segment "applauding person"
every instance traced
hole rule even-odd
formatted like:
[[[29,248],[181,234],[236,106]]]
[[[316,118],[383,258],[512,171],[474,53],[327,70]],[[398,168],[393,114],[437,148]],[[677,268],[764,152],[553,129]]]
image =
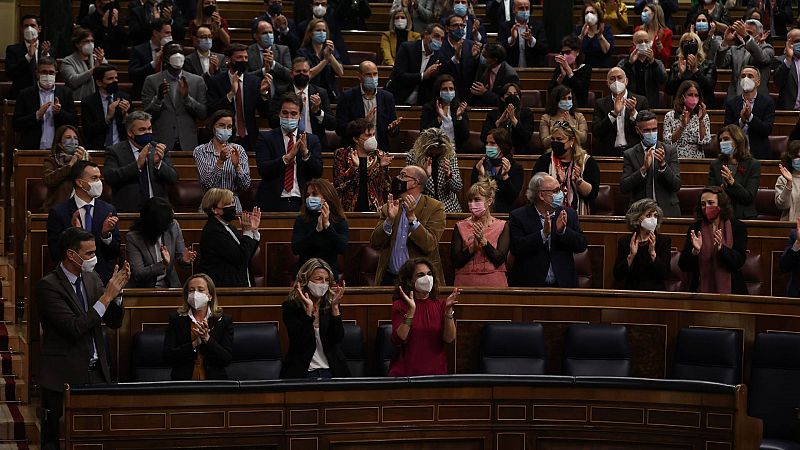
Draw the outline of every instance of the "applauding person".
[[[556,85],[550,89],[547,100],[547,106],[541,118],[540,123],[539,135],[544,148],[551,148],[551,129],[555,122],[568,122],[577,133],[579,143],[585,146],[588,136],[588,127],[587,122],[583,114],[577,110],[577,106],[574,101],[575,97],[574,92],[571,88],[565,85]]]
[[[624,289],[633,290],[646,290],[661,291],[665,290],[665,279],[670,275],[671,245],[671,238],[657,232],[663,217],[661,210],[655,200],[644,198],[633,203],[625,216],[625,220],[632,235],[624,235],[619,238],[616,261],[614,267],[614,278]]]
[[[592,66],[582,63],[582,58],[580,43],[576,37],[570,35],[563,37],[561,47],[561,53],[555,56],[556,67],[553,72],[552,78],[549,87],[550,92],[557,86],[566,86],[571,90],[575,97],[575,103],[577,107],[584,108],[588,106],[588,95],[591,78]]]
[[[775,185],[775,201],[776,205],[781,211],[781,221],[794,221],[800,214],[800,141],[794,140],[789,143],[788,148],[781,157],[781,162],[778,166],[781,174],[777,179]]]
[[[56,130],[50,155],[45,158],[43,164],[43,179],[47,187],[47,196],[42,208],[45,212],[53,205],[61,202],[70,197],[73,191],[73,185],[70,175],[71,170],[78,161],[85,160],[90,160],[89,152],[80,144],[77,129],[71,125],[63,125]]]
[[[704,158],[704,147],[711,142],[710,121],[706,108],[705,98],[700,87],[695,81],[688,80],[683,82],[677,90],[673,104],[673,109],[667,112],[664,119],[664,141],[668,144],[673,145],[677,148],[679,158]]]
[[[485,155],[476,163],[471,175],[471,183],[476,184],[479,180],[492,179],[496,184],[497,189],[496,196],[493,200],[493,211],[499,213],[505,213],[510,212],[518,196],[523,184],[523,167],[512,158],[514,154],[508,132],[505,128],[494,128],[488,134],[485,149]]]
[[[433,92],[438,97],[423,106],[420,122],[420,131],[432,128],[439,128],[455,145],[455,150],[459,152],[463,151],[464,146],[469,138],[469,119],[467,113],[467,103],[459,100],[455,79],[449,75],[442,75],[436,81]]]
[[[760,180],[760,162],[751,156],[747,141],[741,129],[735,125],[726,125],[721,128],[718,135],[719,137],[720,153],[718,158],[712,161],[709,168],[708,185],[721,187],[729,199],[733,213],[732,217],[738,219],[753,219],[757,217],[755,202]]]
[[[506,129],[510,135],[513,145],[513,152],[517,154],[532,154],[530,143],[533,132],[533,112],[530,108],[521,106],[520,89],[519,83],[507,83],[502,89],[501,101],[499,106],[486,114],[481,134],[481,140],[486,143],[491,130],[498,128]]]
[[[457,197],[463,186],[463,182],[461,178],[457,158],[451,141],[442,130],[435,128],[429,128],[422,132],[407,155],[406,164],[424,168],[427,181],[424,187],[424,193],[438,200],[444,204],[446,212],[461,212],[461,206]]]
[[[588,2],[584,6],[583,24],[576,26],[575,33],[580,43],[582,52],[588,65],[595,68],[607,68],[612,66],[611,55],[615,41],[615,32],[603,22],[604,14],[600,4]]]
[[[338,265],[338,256],[346,253],[348,241],[348,225],[342,205],[334,187],[330,182],[324,179],[313,179],[305,187],[305,200],[295,221],[292,236],[292,251],[299,256],[298,266],[302,266],[307,261],[312,258],[319,258],[326,262],[331,268],[334,279],[340,279],[342,274]]]
[[[368,119],[360,118],[349,123],[347,127],[347,134],[353,141],[353,146],[337,149],[334,155],[334,182],[345,211],[363,212],[368,211],[379,211],[385,201],[390,189],[390,181],[388,167],[392,160],[392,156],[385,151],[378,148],[375,126]]]
[[[665,89],[665,93],[675,96],[675,94],[686,81],[692,81],[696,83],[708,108],[714,109],[715,105],[714,92],[717,79],[716,64],[706,53],[700,37],[692,31],[681,35],[681,43],[677,50],[676,59],[669,73]]]
[[[244,193],[249,188],[251,180],[247,153],[241,145],[230,142],[235,130],[233,113],[228,110],[219,110],[213,114],[209,121],[209,127],[213,133],[212,140],[195,148],[193,152],[199,180],[204,192],[216,187],[231,190],[234,194],[234,202],[237,213],[242,211],[242,205],[238,193]]]

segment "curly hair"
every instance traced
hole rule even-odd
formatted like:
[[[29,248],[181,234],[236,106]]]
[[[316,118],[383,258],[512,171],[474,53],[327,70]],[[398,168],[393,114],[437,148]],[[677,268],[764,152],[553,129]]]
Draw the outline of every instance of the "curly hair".
[[[662,222],[663,212],[655,200],[648,198],[643,198],[633,203],[629,208],[625,216],[625,221],[630,231],[638,231],[640,227],[640,217],[650,211],[656,211],[658,222],[657,229],[659,228]]]
[[[703,193],[711,193],[717,195],[717,203],[720,209],[720,220],[728,220],[734,217],[731,201],[724,189],[719,186],[705,186],[698,195],[696,207],[696,217],[701,220],[705,220],[705,217],[703,213],[703,209],[700,204]]]
[[[433,148],[444,148],[439,158],[440,161],[451,159],[455,154],[455,148],[453,143],[441,128],[429,128],[422,131],[409,152],[413,164],[421,167],[425,167],[425,159],[429,156],[429,151]]]
[[[434,265],[428,258],[422,257],[407,260],[400,268],[397,275],[394,295],[396,300],[402,298],[399,291],[400,287],[408,295],[415,290],[415,282],[414,278],[417,264],[423,264],[427,265],[434,279],[433,286],[428,297],[433,299],[438,298],[438,292],[440,280],[437,279]]]

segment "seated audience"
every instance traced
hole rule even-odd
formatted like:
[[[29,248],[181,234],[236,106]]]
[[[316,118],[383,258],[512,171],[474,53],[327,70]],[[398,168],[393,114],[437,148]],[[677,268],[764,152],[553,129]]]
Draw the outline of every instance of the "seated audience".
[[[456,326],[454,318],[454,308],[461,290],[457,288],[445,299],[439,298],[439,286],[443,282],[432,261],[424,257],[416,257],[405,262],[400,268],[396,284],[392,307],[392,333],[391,340],[395,347],[395,353],[389,368],[388,376],[399,377],[430,375],[444,375],[448,373],[447,364],[446,345],[454,342],[456,338]]]
[[[794,28],[787,34],[785,47],[781,63],[777,65],[774,71],[774,81],[779,90],[777,109],[795,111],[800,110],[800,92],[797,77],[800,72],[798,68],[800,57],[800,28]]]
[[[697,214],[697,221],[688,228],[684,246],[679,259],[679,267],[690,275],[689,292],[726,294],[748,294],[741,270],[746,260],[747,238],[747,229],[744,223],[733,217],[733,211],[728,196],[723,189],[717,186],[710,186],[703,189],[698,199]]]
[[[665,18],[664,11],[658,3],[648,3],[640,9],[642,25],[637,25],[634,29],[634,46],[637,46],[640,54],[645,53],[646,49],[652,50],[652,54],[648,53],[650,60],[656,59],[662,63],[662,67],[669,66],[670,62],[673,32],[667,25]],[[638,31],[643,31],[647,33],[647,38],[637,41],[635,37]]]
[[[288,47],[293,57],[295,56],[300,44],[301,39],[298,38],[298,32],[302,37],[303,30],[298,29],[293,18],[287,18],[283,13],[283,4],[282,0],[264,0],[265,13],[255,18],[254,21],[264,20],[272,24],[275,31],[274,39],[276,44]],[[295,15],[300,19],[299,15],[301,11],[294,11]]]
[[[710,119],[706,109],[704,92],[696,82],[691,80],[687,80],[681,83],[674,96],[673,109],[667,112],[663,122],[665,143],[676,146],[679,158],[692,158],[697,159],[704,158],[704,147],[711,142]]]
[[[607,97],[603,97],[596,102],[593,114],[592,129],[593,138],[592,145],[593,154],[607,156],[619,156],[628,148],[637,144],[641,141],[635,128],[635,118],[639,111],[649,109],[647,98],[628,91],[627,87],[628,79],[624,71],[619,66],[608,70],[607,81],[611,94]]]
[[[102,64],[94,68],[93,78],[97,91],[81,100],[81,120],[87,147],[93,149],[102,149],[120,142],[126,137],[125,122],[128,113],[131,109],[131,98],[128,93],[119,91],[118,72],[114,66]]]
[[[216,286],[211,277],[203,273],[194,273],[183,286],[183,294],[184,302],[177,311],[170,313],[164,341],[163,359],[172,366],[171,380],[224,380],[228,378],[226,368],[232,362],[234,326],[232,316],[224,315],[216,294]]]
[[[251,179],[247,153],[243,147],[230,141],[235,129],[233,122],[233,113],[227,110],[217,110],[209,120],[208,125],[214,135],[210,141],[195,148],[193,152],[200,184],[205,192],[212,188],[228,189],[234,193],[234,203],[237,213],[241,213],[243,209],[239,194],[247,191],[251,183]]]
[[[592,214],[594,210],[594,203],[599,191],[600,179],[600,171],[596,160],[584,150],[580,143],[577,131],[566,121],[555,121],[550,129],[551,143],[549,149],[535,163],[533,169],[534,175],[541,172],[548,174],[556,180],[564,196],[563,203],[563,208],[571,208],[581,215]]]
[[[311,179],[322,177],[322,158],[319,140],[315,135],[298,130],[303,103],[299,96],[293,93],[286,93],[280,99],[280,126],[265,132],[260,132],[255,145],[255,152],[258,171],[262,179],[259,185],[256,202],[261,209],[272,212],[298,212],[302,199],[301,187]]]
[[[717,72],[713,59],[709,59],[705,53],[700,38],[697,34],[690,32],[683,35],[679,46],[676,52],[676,60],[671,67],[664,90],[666,94],[674,96],[685,81],[692,81],[697,84],[704,103],[710,109],[714,109],[715,105],[714,93],[717,80]]]
[[[423,0],[419,1],[405,0],[392,0],[391,10],[402,8],[408,10],[408,29],[416,32],[421,33],[431,24],[438,24],[437,20],[438,14],[434,14],[434,7],[441,8],[443,2],[435,0]],[[487,5],[487,9],[492,7]]]
[[[754,157],[760,159],[773,159],[769,137],[772,132],[775,115],[775,104],[769,94],[762,94],[758,88],[762,83],[759,71],[749,65],[740,71],[740,84],[742,88],[742,94],[733,97],[729,97],[725,104],[725,124],[736,124],[745,135],[750,149]]]
[[[549,90],[545,112],[540,119],[539,136],[544,148],[550,148],[551,144],[550,130],[555,122],[559,121],[568,122],[576,132],[580,145],[586,145],[588,134],[588,127],[587,122],[583,114],[577,110],[572,89],[565,85],[559,85]]]
[[[620,183],[620,191],[624,194],[628,194],[632,203],[644,198],[654,199],[664,217],[680,217],[681,213],[677,194],[681,187],[681,178],[679,165],[678,154],[674,147],[658,141],[658,123],[655,114],[648,110],[640,112],[637,117],[636,124],[637,131],[641,137],[641,142],[625,151],[623,155],[623,171]]]
[[[348,224],[341,202],[333,185],[328,181],[322,178],[310,180],[304,187],[304,202],[294,223],[292,237],[292,252],[298,256],[298,268],[314,257],[324,261],[331,267],[333,279],[337,280],[342,278],[343,272],[338,266],[338,256],[346,253],[348,241]]]
[[[760,95],[769,98],[768,80],[770,76],[772,63],[774,59],[774,49],[772,45],[762,40],[763,27],[760,21],[750,20],[746,22],[737,21],[725,30],[723,40],[718,49],[715,59],[715,63],[718,69],[731,69],[733,75],[727,91],[728,101],[747,92],[736,74],[741,74],[747,66],[751,66],[759,75],[758,79],[765,82],[755,85]]]
[[[347,127],[347,134],[353,143],[351,146],[338,149],[334,152],[333,171],[334,183],[343,206],[343,210],[347,212],[369,212],[380,211],[390,190],[389,166],[393,157],[384,150],[379,149],[374,124],[363,117],[349,123]]]
[[[781,272],[790,274],[790,278],[786,290],[786,297],[800,297],[800,239],[797,237],[800,236],[800,218],[795,218],[796,228],[792,229],[787,246],[779,260],[779,268]]]
[[[567,288],[578,287],[578,282],[573,255],[587,250],[587,243],[580,226],[576,209],[564,205],[564,195],[558,181],[552,176],[539,172],[534,175],[530,181],[526,193],[528,204],[513,211],[509,214],[510,234],[510,249],[515,261],[508,275],[509,286],[520,287],[542,287],[546,286]]]
[[[37,83],[22,90],[17,97],[12,120],[13,130],[21,136],[17,145],[17,149],[48,149],[52,147],[54,139],[55,130],[64,125],[76,126],[77,122],[74,113],[74,105],[72,92],[68,88],[55,85],[56,71],[56,60],[48,56],[43,56],[37,60]]]
[[[464,21],[465,37],[473,42],[486,44],[488,40],[488,36],[482,22],[476,16],[472,0],[445,0],[442,9],[439,22],[444,25],[447,23],[447,18],[451,15],[455,15],[461,17]]]
[[[511,66],[523,68],[528,67],[543,67],[548,49],[548,43],[543,24],[532,17],[530,0],[513,0],[512,18],[499,24],[498,43],[502,45],[506,51],[507,61]]]
[[[716,33],[717,29],[717,23],[712,20],[710,22],[708,15],[703,12],[692,19],[693,21],[694,32],[700,37],[702,44],[702,48],[705,54],[705,59],[712,62],[716,62],[716,55],[722,42],[722,37]]]
[[[42,207],[42,212],[48,211],[53,205],[61,202],[72,196],[73,188],[73,183],[70,176],[72,169],[78,161],[91,159],[87,150],[80,145],[78,132],[76,128],[70,125],[63,125],[56,130],[50,154],[44,159],[42,177],[47,189],[47,195]]]
[[[688,13],[684,28],[688,29],[692,24],[696,24],[695,20],[700,16],[705,16],[708,26],[707,31],[715,32],[715,28],[719,33],[723,33],[733,22],[730,17],[728,9],[725,4],[717,0],[710,0],[707,2],[699,2],[693,5]]]
[[[562,39],[561,53],[555,56],[556,68],[554,69],[552,78],[548,90],[552,92],[555,87],[563,85],[569,87],[575,96],[575,103],[577,107],[584,108],[588,106],[589,87],[591,79],[592,67],[582,62],[583,57],[580,51],[580,44],[577,38],[569,34]]]
[[[172,41],[172,27],[167,21],[161,20],[156,20],[149,24],[150,36],[149,40],[131,48],[131,53],[129,61],[128,70],[129,76],[132,83],[132,96],[134,100],[140,100],[143,86],[147,77],[156,73],[161,72],[162,66],[166,66],[169,63],[163,55],[166,44]]]
[[[505,263],[509,248],[509,230],[507,222],[493,217],[491,213],[497,188],[496,183],[490,179],[484,179],[472,185],[467,196],[467,202],[471,217],[458,221],[452,233],[451,252],[451,261],[455,269],[455,286],[507,287],[506,267]]]
[[[515,70],[506,60],[506,53],[502,46],[495,44],[487,44],[482,48],[481,61],[478,65],[474,80],[470,88],[470,102],[477,106],[487,106],[496,107],[500,105],[500,100],[503,95],[503,87],[510,83],[517,84],[521,83],[519,77]]]
[[[778,209],[781,210],[781,221],[795,221],[800,214],[800,141],[795,140],[790,142],[787,149],[781,157],[781,161],[778,167],[781,175],[777,179],[775,185],[775,203]]]
[[[423,187],[427,184],[428,178],[425,169],[418,166],[406,166],[392,182],[392,193],[387,197],[387,202],[380,210],[379,222],[373,231],[370,240],[370,246],[380,253],[375,279],[376,284],[387,286],[394,285],[403,264],[410,259],[424,257],[429,259],[438,279],[443,279],[443,272],[439,251],[439,241],[444,230],[446,219],[444,208],[440,201],[423,194]]]
[[[533,112],[530,108],[521,106],[520,89],[519,85],[515,83],[508,83],[503,87],[500,105],[486,114],[481,134],[481,141],[487,143],[488,135],[490,131],[496,128],[503,128],[509,132],[513,145],[513,151],[518,154],[531,154],[530,142],[533,131]]]
[[[206,83],[202,77],[183,71],[185,59],[181,45],[176,43],[169,43],[162,49],[165,61],[164,70],[147,77],[142,90],[142,108],[154,118],[153,128],[154,138],[169,150],[188,150],[197,147],[197,121],[206,118]]]
[[[186,16],[171,0],[147,0],[143,1],[139,0],[129,2],[129,11],[127,20],[129,33],[132,46],[137,46],[146,42],[150,36],[153,23],[159,22],[170,25],[175,41],[182,42],[185,36],[185,17],[194,17],[194,13]],[[178,0],[181,2],[194,3],[192,0]]]
[[[679,4],[678,0],[663,0],[659,1],[643,0],[636,0],[634,5],[633,12],[639,15],[643,15],[645,7],[652,5],[658,6],[662,9],[661,14],[663,17],[663,26],[673,31],[675,27],[672,20],[672,14],[679,10]],[[641,22],[645,22],[644,17]],[[651,11],[655,11],[651,7]],[[651,21],[653,17],[651,16]]]
[[[255,285],[251,267],[251,259],[257,250],[261,236],[258,230],[261,219],[261,210],[256,206],[252,212],[242,211],[240,219],[241,232],[230,224],[237,218],[232,192],[226,189],[211,188],[204,194],[201,204],[202,210],[208,215],[208,219],[202,231],[199,247],[200,252],[199,271],[207,274],[221,287],[251,287]]]
[[[197,27],[204,25],[210,27],[212,34],[212,50],[215,52],[224,52],[227,46],[231,44],[231,38],[229,32],[227,20],[221,15],[216,5],[217,0],[198,0],[197,15],[195,19],[189,22],[188,31],[193,36]]]
[[[302,42],[302,47],[297,51],[297,55],[306,58],[311,67],[310,74],[310,83],[326,90],[332,102],[336,102],[340,93],[336,78],[344,75],[343,68],[339,51],[335,49],[333,41],[328,38],[328,27],[326,21],[319,19],[313,19],[306,30]]]
[[[624,0],[602,0],[600,9],[603,11],[603,16],[600,22],[607,24],[614,35],[627,33],[629,30],[628,9]]]
[[[334,378],[351,377],[350,371],[340,345],[344,337],[344,330],[340,308],[345,289],[343,280],[341,287],[336,283],[334,271],[326,261],[318,258],[310,258],[300,267],[295,284],[288,297],[282,304],[283,323],[289,336],[289,348],[282,366],[280,378]]]
[[[94,0],[95,10],[84,18],[80,23],[81,27],[88,29],[93,34],[96,46],[104,50],[104,56],[114,59],[124,59],[128,57],[128,38],[123,25],[119,20],[120,8],[113,0]]]
[[[423,105],[420,121],[420,131],[433,128],[441,130],[455,146],[456,152],[463,152],[464,147],[469,138],[470,131],[467,111],[467,102],[461,100],[456,88],[456,81],[449,75],[441,75],[434,85],[434,92],[438,92],[438,97]]]
[[[390,18],[389,23],[389,30],[382,33],[380,42],[381,54],[380,59],[382,65],[394,66],[395,62],[396,56],[402,43],[417,41],[421,39],[421,34],[412,30],[410,22],[411,14],[406,7],[395,7],[393,6],[389,14]]]
[[[7,45],[5,55],[5,75],[12,83],[7,95],[7,99],[15,99],[20,91],[37,83],[37,64],[39,59],[50,56],[50,42],[39,40],[41,29],[38,16],[28,14],[21,17],[20,22],[21,34],[23,38],[23,42]]]
[[[650,198],[644,198],[633,203],[626,214],[625,219],[632,236],[623,235],[618,240],[616,260],[613,271],[615,279],[622,289],[633,290],[665,291],[665,281],[670,274],[671,268],[671,239],[667,236],[657,232],[662,220],[663,214],[656,201]]]
[[[447,66],[451,66],[452,62],[442,56],[441,51],[446,32],[445,28],[437,23],[432,23],[426,27],[421,40],[402,43],[398,50],[390,81],[385,88],[394,95],[396,104],[409,105],[422,105],[437,97],[438,93],[432,93],[432,88],[438,74]]]
[[[94,269],[104,283],[111,279],[117,258],[120,253],[120,233],[117,225],[118,219],[114,206],[98,198],[102,194],[103,188],[100,169],[96,163],[83,160],[74,163],[70,173],[70,179],[74,188],[74,196],[54,205],[48,210],[47,227],[47,236],[51,259],[55,262],[61,259],[59,243],[60,235],[69,228],[74,227],[81,228],[93,234],[95,243],[97,260]]]
[[[275,84],[272,88],[274,91],[277,85],[284,86],[290,84],[292,81],[291,69],[292,65],[292,55],[291,51],[287,46],[276,43],[273,25],[269,22],[265,20],[256,20],[253,25],[253,37],[255,42],[249,45],[247,50],[248,54],[248,70],[252,72],[259,72],[262,76],[268,73],[271,75]]]
[[[624,71],[629,82],[628,87],[631,91],[647,98],[648,104],[655,108],[660,107],[660,94],[666,81],[667,75],[663,62],[659,59],[655,58],[655,54],[648,40],[648,33],[642,29],[633,34],[634,48],[629,57],[620,61],[619,65]]]
[[[327,147],[326,130],[335,130],[337,121],[332,112],[329,97],[327,90],[310,83],[311,66],[305,57],[296,57],[292,63],[292,82],[288,85],[276,89],[277,92],[284,93],[290,92],[296,94],[301,101],[301,118],[298,124],[299,132],[310,132],[318,138],[322,147]],[[283,95],[276,95],[273,99],[270,109],[270,127],[275,128],[280,127],[280,120],[279,116]]]
[[[131,268],[131,278],[127,287],[134,288],[175,288],[180,287],[180,281],[176,269],[177,265],[190,267],[196,256],[196,252],[189,250],[185,245],[180,226],[174,218],[174,214],[171,204],[165,199],[158,197],[154,197],[145,202],[139,216],[126,235],[126,256]]]
[[[615,34],[612,26],[608,26],[599,16],[603,14],[603,11],[599,4],[592,2],[588,2],[584,5],[583,14],[583,24],[575,26],[575,33],[580,44],[580,49],[587,65],[592,68],[608,68],[613,66],[611,58],[615,42]],[[562,49],[564,42],[562,39]]]
[[[718,133],[720,149],[719,157],[711,162],[709,169],[708,186],[719,186],[727,195],[732,212],[732,217],[738,219],[755,219],[758,214],[755,203],[759,185],[761,165],[759,161],[751,156],[747,140],[741,129],[735,125],[726,125],[721,128]]]
[[[211,78],[222,70],[226,70],[228,61],[224,54],[215,52],[211,50],[213,40],[211,31],[209,27],[205,25],[201,25],[195,29],[192,39],[195,51],[186,56],[183,69],[186,72],[201,76],[207,84]]]
[[[93,78],[93,69],[103,64],[107,64],[104,54],[104,50],[100,47],[95,47],[95,42],[91,31],[84,28],[74,28],[71,39],[73,52],[62,60],[60,68],[60,76],[64,81],[66,86],[72,91],[75,98],[81,99],[95,92],[95,84]]]
[[[488,132],[485,149],[485,153],[476,164],[471,173],[471,181],[473,185],[480,180],[488,179],[493,180],[496,185],[496,191],[492,201],[493,211],[497,213],[507,213],[512,210],[522,188],[524,175],[522,166],[513,159],[514,152],[508,131],[504,128],[494,128]]]
[[[408,153],[406,159],[406,166],[414,165],[423,168],[426,174],[426,183],[422,184],[425,194],[434,198],[442,203],[446,212],[461,212],[461,206],[458,199],[458,195],[464,186],[460,174],[457,157],[451,140],[442,130],[435,128],[430,128],[423,130]]]

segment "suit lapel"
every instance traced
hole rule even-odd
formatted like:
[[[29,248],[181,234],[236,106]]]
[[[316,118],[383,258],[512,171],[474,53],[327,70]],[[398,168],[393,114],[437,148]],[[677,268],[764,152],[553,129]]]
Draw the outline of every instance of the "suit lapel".
[[[55,270],[59,282],[71,301],[70,307],[74,312],[78,312],[84,315],[87,314],[78,298],[73,285],[69,281],[59,265]],[[84,291],[84,299],[88,301],[87,293]],[[86,283],[84,283],[84,288],[86,291]]]

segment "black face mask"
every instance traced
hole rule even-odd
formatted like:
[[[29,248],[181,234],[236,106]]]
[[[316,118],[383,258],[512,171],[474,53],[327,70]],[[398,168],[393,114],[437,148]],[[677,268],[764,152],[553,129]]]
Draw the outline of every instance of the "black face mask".
[[[519,108],[520,104],[520,97],[517,95],[510,95],[506,97],[505,102],[508,106],[508,104],[512,105],[516,108]]]
[[[274,3],[276,4],[271,4],[268,8],[268,13],[272,16],[276,15],[280,15],[282,12],[282,4],[280,4]]]
[[[566,152],[566,150],[565,143],[553,140],[552,142],[551,140],[551,148],[555,156],[559,157],[559,158],[563,156]]]
[[[405,180],[401,180],[398,178],[393,178],[391,185],[391,192],[394,198],[395,199],[399,199],[401,195],[405,193],[408,189],[408,182]]]
[[[308,75],[304,74],[298,74],[293,76],[293,82],[296,87],[300,88],[304,88],[308,85],[310,78]]]
[[[683,44],[683,52],[685,56],[692,55],[696,55],[698,51],[698,45],[696,41],[692,40],[687,42]]]
[[[110,2],[105,5],[104,5],[102,9],[103,13],[110,11],[115,8],[116,8],[115,4],[112,2]]]
[[[246,73],[248,69],[248,62],[246,61],[238,61],[236,62],[232,62],[232,68],[231,66],[232,71],[238,74],[242,75]]]
[[[236,210],[235,205],[230,205],[232,206],[227,206],[223,208],[223,212],[221,216],[222,219],[227,222],[231,222],[236,219]]]
[[[204,16],[209,17],[215,12],[216,12],[216,6],[214,5],[208,5],[203,8],[203,12]]]
[[[118,92],[119,86],[118,82],[112,82],[105,87],[106,92],[113,95],[117,92]]]

